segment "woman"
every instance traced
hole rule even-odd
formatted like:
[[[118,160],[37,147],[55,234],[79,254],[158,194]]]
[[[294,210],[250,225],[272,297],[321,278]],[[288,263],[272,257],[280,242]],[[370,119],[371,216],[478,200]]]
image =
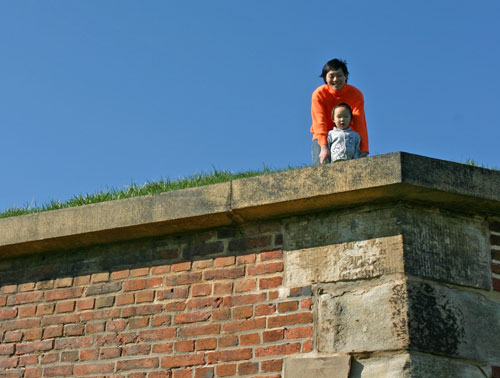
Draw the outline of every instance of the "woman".
[[[312,125],[310,130],[313,134],[312,149],[313,164],[322,164],[328,162],[330,155],[327,142],[327,135],[334,125],[331,116],[331,112],[334,106],[340,103],[347,103],[352,108],[353,118],[351,125],[352,129],[360,134],[361,138],[361,146],[360,144],[361,157],[365,157],[369,154],[368,143],[368,137],[364,109],[364,99],[362,93],[355,87],[346,83],[349,75],[345,60],[334,59],[327,62],[324,66],[321,75],[325,84],[319,87],[313,92],[311,109],[312,119]]]

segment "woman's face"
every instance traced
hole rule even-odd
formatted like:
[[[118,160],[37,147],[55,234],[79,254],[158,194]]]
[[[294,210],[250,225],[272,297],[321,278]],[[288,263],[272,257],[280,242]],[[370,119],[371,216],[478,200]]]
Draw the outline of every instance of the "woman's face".
[[[346,81],[346,78],[344,73],[342,69],[337,69],[339,70],[330,70],[326,75],[326,82],[332,89],[339,90],[343,87]]]

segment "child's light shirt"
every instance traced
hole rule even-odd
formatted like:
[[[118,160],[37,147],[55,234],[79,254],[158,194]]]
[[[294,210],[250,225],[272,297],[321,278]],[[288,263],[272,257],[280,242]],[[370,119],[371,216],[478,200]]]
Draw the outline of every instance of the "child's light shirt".
[[[340,160],[346,160],[355,159],[360,157],[360,144],[361,138],[359,134],[350,128],[342,130],[335,127],[329,131],[327,139],[329,148],[330,149],[331,159],[332,162]]]

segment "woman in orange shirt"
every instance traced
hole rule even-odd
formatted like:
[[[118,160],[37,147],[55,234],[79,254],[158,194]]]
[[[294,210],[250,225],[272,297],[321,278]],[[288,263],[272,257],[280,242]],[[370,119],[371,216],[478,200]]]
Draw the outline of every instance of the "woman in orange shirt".
[[[332,109],[339,103],[347,103],[352,108],[353,118],[351,124],[351,128],[361,135],[361,146],[360,144],[361,157],[365,157],[369,154],[368,143],[368,137],[364,109],[364,99],[362,93],[358,89],[351,85],[347,84],[348,75],[347,64],[344,60],[334,59],[327,62],[324,66],[321,75],[325,84],[319,87],[313,92],[311,109],[312,119],[312,125],[310,130],[313,134],[312,147],[312,152],[313,164],[321,164],[329,162],[330,155],[327,140],[327,135],[334,125],[331,116]]]

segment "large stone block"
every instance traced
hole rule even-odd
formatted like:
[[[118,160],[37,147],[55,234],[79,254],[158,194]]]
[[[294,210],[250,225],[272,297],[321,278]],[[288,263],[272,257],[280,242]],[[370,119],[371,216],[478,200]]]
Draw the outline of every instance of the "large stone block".
[[[474,365],[461,361],[434,355],[430,355],[411,353],[403,353],[369,358],[357,359],[353,359],[349,378],[452,378],[482,378],[489,377],[491,373],[489,367],[485,365],[481,366]]]
[[[350,378],[349,374],[351,362],[351,355],[337,355],[339,356],[323,357],[319,357],[313,356],[309,358],[291,358],[285,359],[284,368],[284,377],[289,378],[302,378],[306,377],[323,378]]]
[[[321,283],[372,278],[387,274],[404,272],[403,251],[403,242],[402,235],[381,238],[357,242],[349,242],[328,246],[311,248],[293,251],[288,251],[285,255],[286,266],[285,279],[285,285],[289,287],[301,287]]]
[[[367,255],[363,250],[374,240],[394,237],[400,235],[403,241],[403,250],[396,245],[394,251],[384,253],[394,259],[400,252],[404,258],[404,273],[434,280],[489,290],[491,289],[490,255],[488,236],[488,226],[484,220],[473,217],[465,217],[429,209],[402,205],[391,208],[378,208],[346,212],[334,212],[285,221],[284,234],[284,249],[289,251],[292,268],[299,252],[312,253],[319,256],[328,251],[334,254],[343,249],[352,250],[359,247],[358,254]],[[314,260],[310,259],[310,266],[306,267],[305,257],[301,257],[301,267],[310,272],[316,269]],[[340,257],[333,257],[328,259],[340,261]],[[330,280],[333,275],[326,275]],[[387,272],[392,272],[392,266]]]
[[[346,353],[379,352],[404,349],[478,361],[485,361],[493,365],[500,365],[500,338],[494,336],[500,334],[500,305],[484,297],[481,293],[466,291],[441,285],[401,278],[391,280],[373,280],[361,283],[349,282],[321,285],[316,288],[316,344],[319,352],[334,353]]]

